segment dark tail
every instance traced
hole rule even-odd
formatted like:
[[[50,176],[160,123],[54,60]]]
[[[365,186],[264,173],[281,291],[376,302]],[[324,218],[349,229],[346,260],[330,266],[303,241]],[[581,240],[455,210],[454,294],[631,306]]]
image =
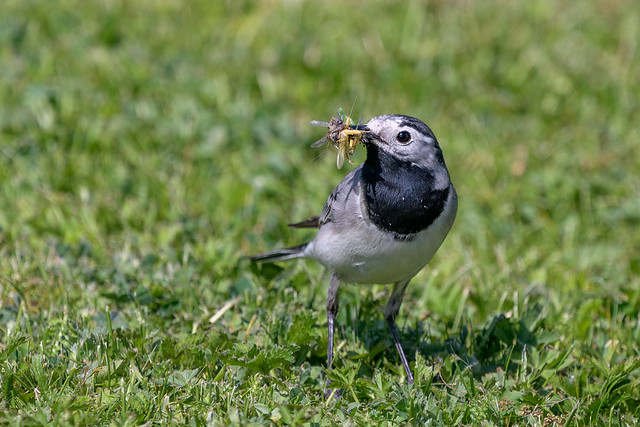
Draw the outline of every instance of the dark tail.
[[[303,252],[306,247],[309,243],[306,243],[295,247],[276,250],[255,255],[250,257],[251,261],[262,262],[269,262],[285,260],[296,258],[303,257]]]

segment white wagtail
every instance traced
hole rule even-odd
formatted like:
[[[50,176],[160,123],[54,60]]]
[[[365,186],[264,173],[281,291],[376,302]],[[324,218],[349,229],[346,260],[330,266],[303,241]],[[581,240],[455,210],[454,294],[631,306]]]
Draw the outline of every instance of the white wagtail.
[[[312,241],[295,247],[263,253],[252,257],[254,261],[276,261],[302,257],[314,259],[330,270],[331,278],[327,296],[328,350],[327,366],[331,367],[333,358],[334,322],[339,306],[338,293],[340,282],[359,284],[394,284],[384,315],[407,376],[408,384],[413,383],[413,376],[401,345],[395,323],[408,283],[432,258],[441,245],[453,224],[457,210],[457,195],[449,175],[438,141],[430,128],[419,119],[402,115],[381,115],[370,120],[367,124],[353,127],[367,132],[362,135],[367,151],[366,161],[350,172],[331,193],[320,215],[289,226],[296,227],[316,227],[320,230]]]

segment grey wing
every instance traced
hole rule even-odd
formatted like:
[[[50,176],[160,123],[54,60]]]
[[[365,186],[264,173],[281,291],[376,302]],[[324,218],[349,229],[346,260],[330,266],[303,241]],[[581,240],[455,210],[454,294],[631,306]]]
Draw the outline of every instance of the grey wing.
[[[347,199],[354,196],[354,192],[359,194],[359,189],[358,185],[362,164],[349,173],[338,185],[332,192],[328,198],[318,219],[319,229],[324,224],[330,222],[335,221],[334,215],[339,211],[344,210]]]
[[[320,227],[327,222],[331,221],[332,206],[339,194],[340,185],[333,190],[333,191],[328,198],[325,204],[321,213],[318,218],[318,227]]]

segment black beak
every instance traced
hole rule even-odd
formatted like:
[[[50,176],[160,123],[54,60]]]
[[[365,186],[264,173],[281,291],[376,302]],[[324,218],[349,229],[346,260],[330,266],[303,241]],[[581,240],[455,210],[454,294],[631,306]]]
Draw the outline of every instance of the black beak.
[[[376,138],[375,137],[369,130],[368,126],[365,124],[359,124],[357,125],[350,125],[349,128],[355,130],[364,131],[362,134],[362,141],[365,145],[370,143],[372,138]]]
[[[369,144],[380,145],[386,145],[379,136],[371,132],[366,124],[360,124],[358,125],[352,125],[348,127],[351,129],[363,131],[362,136],[362,141],[365,146]]]

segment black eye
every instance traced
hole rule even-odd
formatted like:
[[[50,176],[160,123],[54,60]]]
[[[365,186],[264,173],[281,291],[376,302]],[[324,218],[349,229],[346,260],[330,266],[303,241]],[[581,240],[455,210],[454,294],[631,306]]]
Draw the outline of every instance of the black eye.
[[[411,135],[409,132],[405,131],[402,131],[398,133],[396,137],[397,141],[401,143],[405,143],[409,141],[411,139]]]

